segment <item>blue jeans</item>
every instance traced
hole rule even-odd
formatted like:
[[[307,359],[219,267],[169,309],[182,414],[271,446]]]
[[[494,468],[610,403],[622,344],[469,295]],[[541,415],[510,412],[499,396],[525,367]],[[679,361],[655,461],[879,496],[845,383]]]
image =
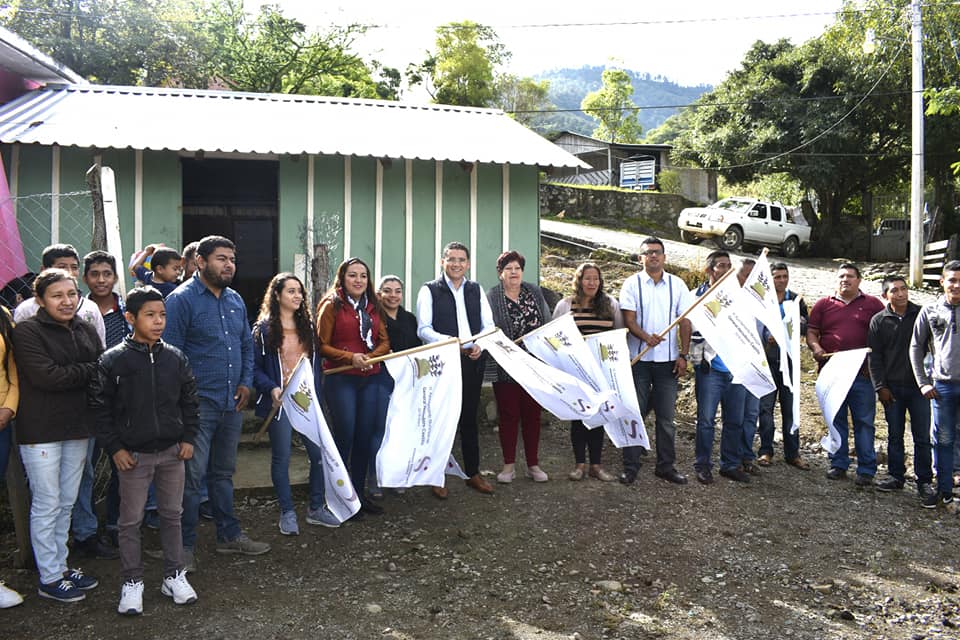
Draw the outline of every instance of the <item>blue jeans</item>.
[[[675,469],[675,417],[678,382],[673,372],[675,362],[651,362],[639,361],[632,366],[633,379],[637,392],[640,411],[645,418],[651,408],[655,415],[655,442],[657,458],[656,467],[657,472],[665,473]],[[623,466],[624,471],[636,474],[640,466],[640,446],[622,448]]]
[[[186,461],[186,479],[184,491],[182,523],[183,547],[189,550],[194,550],[204,474],[209,474],[210,498],[218,542],[236,540],[242,533],[239,521],[234,514],[233,501],[233,480],[242,425],[242,414],[229,407],[226,411],[220,410],[212,401],[200,398],[199,427],[195,440],[193,457]]]
[[[780,404],[781,422],[781,429],[785,461],[791,461],[800,458],[799,441],[799,430],[795,433],[791,433],[793,398],[793,391],[783,383],[782,375],[776,363],[770,363],[771,370],[778,389],[760,399],[759,429],[760,441],[759,454],[773,456],[774,452],[774,434],[775,430],[774,411],[778,398]]]
[[[19,449],[31,490],[30,529],[31,541],[41,582],[47,584],[60,580],[67,569],[67,538],[71,520],[71,512],[76,502],[85,460],[88,454],[88,439],[81,439],[38,444],[21,445]]]
[[[732,374],[716,370],[704,362],[695,370],[696,394],[698,400],[695,451],[695,468],[699,470],[708,470],[712,468],[711,456],[714,439],[716,414],[718,406],[722,406],[722,429],[720,449],[720,470],[733,470],[741,465],[742,428],[746,389],[741,385],[732,383]]]
[[[293,511],[294,507],[289,477],[289,467],[291,456],[292,427],[285,411],[280,411],[277,417],[271,421],[268,429],[271,447],[271,478],[278,500],[280,512]],[[309,477],[310,509],[318,509],[324,506],[324,481],[321,449],[308,438],[303,437],[302,441],[306,449],[310,464]]]
[[[750,463],[756,460],[756,455],[753,450],[753,446],[757,431],[760,406],[760,399],[753,395],[750,391],[745,389],[744,407],[742,427],[741,458],[742,462],[746,463]]]
[[[904,439],[906,414],[909,410],[911,427],[914,444],[914,470],[918,485],[932,483],[932,446],[930,440],[930,401],[922,396],[917,385],[890,385],[890,389],[895,401],[888,407],[884,408],[888,429],[888,469],[890,475],[901,482],[905,479],[905,450]]]
[[[383,367],[378,375],[362,376],[341,374],[325,377],[323,392],[333,421],[332,429],[338,450],[345,465],[349,466],[351,480],[358,496],[365,500],[365,485],[369,465],[371,448],[377,433],[383,434],[390,392],[390,379]]]
[[[939,398],[933,400],[934,429],[938,491],[942,494],[952,494],[953,483],[954,447],[956,429],[960,407],[960,383],[942,382],[935,382],[935,389]]]
[[[850,466],[849,447],[848,443],[849,429],[847,414],[849,410],[853,424],[855,448],[858,462],[857,474],[872,477],[876,474],[877,460],[874,443],[875,429],[874,423],[876,410],[876,394],[870,379],[862,375],[857,375],[833,423],[840,435],[841,444],[837,452],[829,456],[832,467],[847,470]]]
[[[75,541],[84,541],[96,536],[98,529],[98,522],[93,503],[94,473],[94,461],[93,457],[96,447],[95,437],[84,440],[87,444],[86,456],[76,501],[72,509],[71,530]]]

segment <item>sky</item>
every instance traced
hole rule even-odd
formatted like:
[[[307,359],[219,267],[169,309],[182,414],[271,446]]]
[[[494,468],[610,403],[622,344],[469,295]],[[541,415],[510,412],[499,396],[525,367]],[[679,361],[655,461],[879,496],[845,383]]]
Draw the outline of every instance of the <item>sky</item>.
[[[321,29],[329,25],[358,23],[374,25],[357,44],[357,49],[366,59],[375,58],[385,65],[404,70],[409,62],[421,62],[434,43],[436,26],[455,21],[470,20],[493,27],[508,50],[513,54],[506,70],[524,77],[557,68],[608,64],[661,76],[683,85],[716,84],[738,66],[744,54],[756,40],[772,41],[787,37],[797,44],[817,35],[834,20],[833,13],[841,7],[843,0],[672,0],[663,3],[649,0],[601,2],[560,0],[541,2],[518,0],[481,0],[477,2],[448,2],[364,0],[269,0],[269,4],[279,4],[285,15],[299,19],[312,28]],[[248,11],[255,11],[264,0],[245,0]]]

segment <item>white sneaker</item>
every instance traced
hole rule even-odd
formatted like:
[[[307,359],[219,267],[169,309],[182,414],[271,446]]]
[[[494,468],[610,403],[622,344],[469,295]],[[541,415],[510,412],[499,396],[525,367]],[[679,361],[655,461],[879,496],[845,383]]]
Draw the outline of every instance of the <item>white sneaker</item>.
[[[21,594],[5,586],[4,582],[0,582],[0,609],[10,608],[18,605],[23,602],[23,598]]]
[[[164,577],[160,592],[164,595],[172,597],[175,604],[181,605],[186,604],[191,604],[197,601],[197,594],[188,581],[185,570],[180,570],[174,576]]]
[[[144,587],[142,580],[138,581],[129,580],[122,585],[120,601],[118,607],[118,613],[122,615],[140,615],[142,612],[142,599]]]

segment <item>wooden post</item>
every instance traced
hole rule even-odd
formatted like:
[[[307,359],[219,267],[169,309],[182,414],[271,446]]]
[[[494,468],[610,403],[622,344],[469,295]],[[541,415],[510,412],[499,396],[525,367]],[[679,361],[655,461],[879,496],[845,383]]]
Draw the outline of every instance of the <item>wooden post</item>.
[[[15,535],[17,547],[14,554],[14,567],[20,569],[28,569],[34,567],[34,557],[30,537],[30,498],[24,468],[18,452],[15,425],[10,425],[11,433],[11,449],[6,475],[8,494],[14,521]]]

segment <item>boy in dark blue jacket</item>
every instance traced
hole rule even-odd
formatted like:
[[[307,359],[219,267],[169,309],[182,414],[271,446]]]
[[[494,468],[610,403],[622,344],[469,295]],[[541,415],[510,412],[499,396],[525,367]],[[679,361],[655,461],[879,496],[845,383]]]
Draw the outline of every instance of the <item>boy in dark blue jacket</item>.
[[[185,477],[184,460],[191,459],[199,417],[199,406],[196,383],[186,358],[181,351],[160,339],[166,324],[166,313],[162,293],[149,286],[132,290],[127,297],[125,316],[134,334],[100,356],[97,375],[91,383],[91,403],[95,410],[97,435],[100,446],[112,456],[118,470],[121,498],[119,523],[119,543],[123,582],[118,613],[134,616],[142,612],[143,575],[140,530],[149,485],[154,482],[159,510],[164,576],[160,591],[180,605],[196,602],[197,595],[187,580],[184,568],[180,519]]]

